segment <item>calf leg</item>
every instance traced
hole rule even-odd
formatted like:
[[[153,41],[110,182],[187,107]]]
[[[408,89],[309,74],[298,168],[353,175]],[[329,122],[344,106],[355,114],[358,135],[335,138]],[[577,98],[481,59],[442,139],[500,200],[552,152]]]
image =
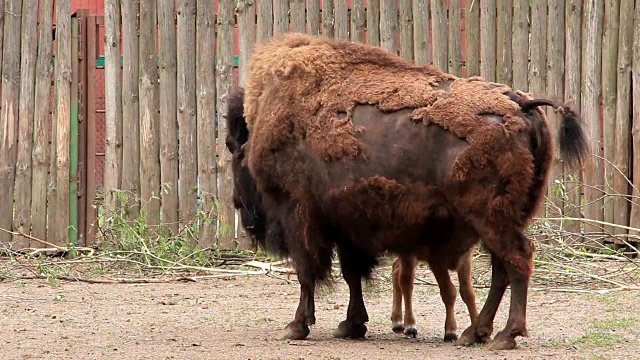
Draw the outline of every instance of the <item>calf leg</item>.
[[[404,331],[404,325],[402,321],[402,300],[403,302],[400,280],[400,264],[401,260],[400,257],[395,257],[392,267],[392,286],[393,290],[392,309],[391,315],[392,327],[392,331],[396,333],[400,333]]]
[[[454,307],[456,299],[456,290],[451,280],[447,267],[437,261],[430,261],[429,264],[438,284],[440,290],[440,294],[446,310],[445,329],[444,341],[449,342],[455,341],[457,337],[456,331],[457,327],[455,316]]]
[[[474,322],[478,315],[476,300],[471,278],[472,264],[471,252],[463,258],[457,270],[459,283],[459,289],[461,297],[467,307],[471,323]]]
[[[415,326],[416,322],[412,304],[415,275],[415,273],[418,262],[416,258],[412,256],[401,257],[399,269],[399,280],[400,286],[404,300],[405,309],[404,316],[404,334],[407,336],[411,336],[415,338],[417,335],[417,330]]]
[[[503,262],[493,253],[491,254],[492,264],[492,275],[491,286],[485,303],[475,320],[463,333],[456,343],[456,345],[468,345],[476,343],[485,343],[489,341],[493,328],[493,321],[498,308],[509,282]]]

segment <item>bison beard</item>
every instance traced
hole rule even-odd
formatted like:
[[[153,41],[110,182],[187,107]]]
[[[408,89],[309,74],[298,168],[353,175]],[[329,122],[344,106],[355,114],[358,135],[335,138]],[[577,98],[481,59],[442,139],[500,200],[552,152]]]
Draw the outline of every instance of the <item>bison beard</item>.
[[[301,288],[300,301],[293,320],[287,327],[286,338],[304,339],[315,322],[314,291],[318,282],[328,278],[333,248],[337,248],[343,276],[351,291],[346,320],[340,323],[334,336],[356,338],[365,336],[368,317],[362,297],[362,278],[370,276],[379,256],[386,251],[408,258],[425,249],[455,264],[481,239],[492,256],[492,282],[486,303],[470,327],[466,329],[456,343],[467,344],[489,341],[493,328],[493,319],[508,284],[513,288],[508,322],[489,344],[492,349],[514,348],[516,335],[526,336],[527,291],[532,268],[533,245],[523,231],[543,196],[553,152],[547,119],[537,105],[556,105],[548,100],[535,100],[518,91],[477,78],[460,79],[431,67],[413,65],[376,47],[291,33],[255,47],[249,66],[249,75],[244,93],[236,94],[227,114],[229,134],[226,145],[233,154],[235,184],[234,203],[241,210],[243,224],[258,243],[281,255],[289,255],[294,262]],[[576,114],[567,108],[558,106],[564,116],[559,137],[561,155],[571,163],[581,163],[588,148]],[[238,103],[244,98],[244,118]]]

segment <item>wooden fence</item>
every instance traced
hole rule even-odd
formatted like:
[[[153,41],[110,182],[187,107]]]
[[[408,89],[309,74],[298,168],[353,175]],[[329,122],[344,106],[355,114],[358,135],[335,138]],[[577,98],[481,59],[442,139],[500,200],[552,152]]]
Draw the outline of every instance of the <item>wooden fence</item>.
[[[624,227],[640,228],[640,100],[640,0],[499,0],[305,0],[105,0],[105,16],[90,16],[83,10],[71,16],[68,1],[55,2],[55,41],[50,35],[54,12],[53,0],[32,1],[8,0],[1,3],[0,35],[2,72],[2,123],[0,129],[0,203],[13,205],[0,208],[0,229],[0,242],[19,248],[44,246],[24,235],[58,244],[94,245],[98,215],[127,204],[132,218],[144,211],[150,225],[162,225],[175,234],[195,221],[198,225],[193,237],[203,246],[248,247],[243,239],[236,240],[233,229],[237,222],[231,200],[230,156],[224,146],[226,128],[222,116],[230,89],[245,82],[245,68],[255,42],[285,31],[304,32],[376,45],[421,64],[431,64],[459,76],[481,76],[539,96],[573,102],[581,112],[593,144],[591,162],[582,169],[571,169],[558,158],[554,162],[546,214],[552,217],[586,218],[591,221],[565,221],[565,228],[574,232],[640,236]],[[557,133],[560,119],[549,109],[552,127]],[[121,203],[115,188],[130,194],[126,204]],[[104,193],[104,208],[95,206],[98,192]],[[213,215],[214,222],[203,221],[203,214]],[[97,51],[104,40],[104,57]]]

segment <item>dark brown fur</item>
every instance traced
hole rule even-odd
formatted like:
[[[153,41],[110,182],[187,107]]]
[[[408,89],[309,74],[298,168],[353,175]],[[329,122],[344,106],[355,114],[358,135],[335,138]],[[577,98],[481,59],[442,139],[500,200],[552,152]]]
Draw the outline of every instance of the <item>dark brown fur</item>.
[[[334,336],[355,338],[365,336],[368,317],[362,296],[361,277],[368,277],[381,254],[388,251],[404,257],[426,248],[433,254],[442,249],[449,259],[463,258],[481,238],[492,255],[493,280],[487,301],[475,320],[458,341],[459,345],[489,341],[493,328],[493,318],[508,284],[512,287],[510,316],[504,329],[492,340],[491,349],[514,348],[516,336],[526,335],[526,304],[528,284],[532,269],[533,245],[523,231],[543,194],[553,148],[544,112],[528,105],[532,99],[505,86],[474,79],[459,79],[429,67],[417,67],[374,47],[299,35],[288,35],[256,48],[251,61],[244,106],[250,139],[240,151],[246,155],[248,169],[268,218],[264,240],[267,246],[279,245],[294,261],[302,293],[294,320],[287,327],[287,338],[304,339],[315,322],[314,292],[317,283],[328,277],[332,252],[337,247],[344,278],[351,290],[347,319],[339,324]],[[567,131],[560,132],[561,151],[568,160],[581,162],[586,146],[580,125],[572,112],[564,110],[563,125]],[[447,236],[460,225],[470,231],[469,236]],[[229,114],[228,121],[242,121],[242,114]]]

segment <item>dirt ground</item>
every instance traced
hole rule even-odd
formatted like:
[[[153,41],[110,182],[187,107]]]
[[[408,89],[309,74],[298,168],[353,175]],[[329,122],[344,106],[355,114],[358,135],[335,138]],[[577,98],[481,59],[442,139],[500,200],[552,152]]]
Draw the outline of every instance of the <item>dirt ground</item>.
[[[518,338],[518,349],[491,353],[482,346],[460,347],[442,341],[444,322],[444,308],[436,287],[421,282],[415,286],[415,306],[419,333],[416,340],[392,333],[390,323],[391,283],[380,280],[367,285],[365,299],[370,318],[366,340],[339,340],[331,337],[331,332],[346,315],[349,291],[342,280],[333,289],[320,291],[316,298],[316,323],[306,341],[277,340],[281,330],[293,317],[299,294],[297,283],[265,276],[204,280],[193,283],[177,282],[158,284],[92,284],[61,281],[53,288],[45,280],[26,280],[0,283],[0,334],[3,344],[0,348],[0,357],[4,359],[404,359],[640,359],[640,312],[638,308],[639,292],[620,292],[601,295],[533,290],[530,294],[528,312],[529,338]],[[469,325],[466,308],[459,297],[456,306],[459,334]],[[496,318],[494,334],[505,325],[509,302],[508,291]],[[478,304],[483,306],[487,291],[477,288]],[[419,278],[429,279],[429,271],[421,267]]]

